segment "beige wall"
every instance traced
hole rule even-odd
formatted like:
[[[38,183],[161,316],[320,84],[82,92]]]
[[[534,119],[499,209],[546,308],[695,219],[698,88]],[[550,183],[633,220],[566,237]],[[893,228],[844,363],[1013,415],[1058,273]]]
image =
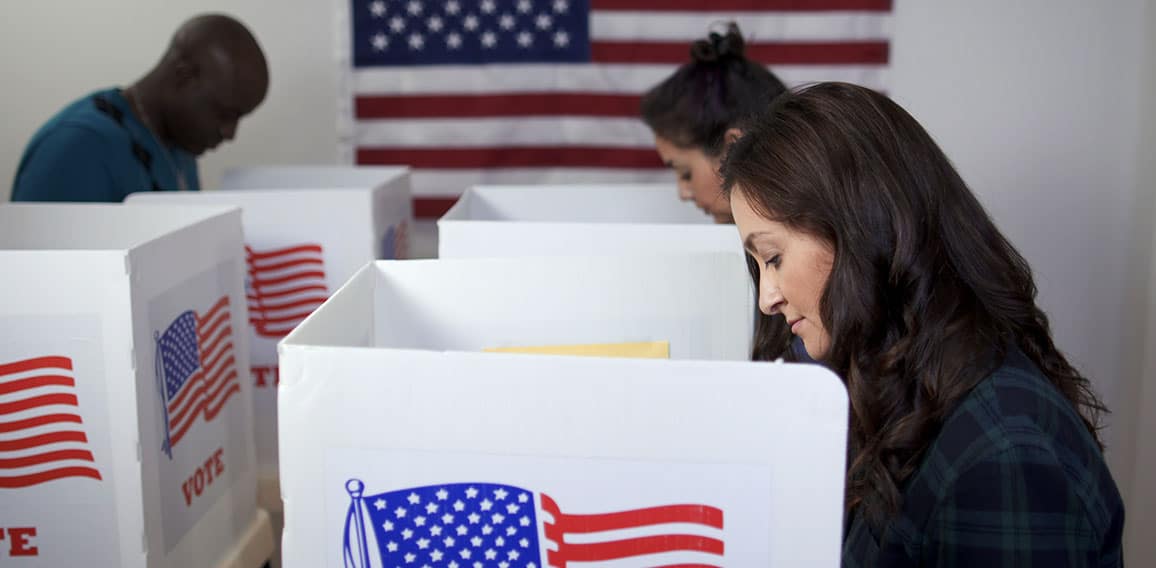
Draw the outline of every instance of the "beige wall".
[[[267,52],[272,83],[268,98],[255,114],[241,122],[237,140],[207,155],[200,163],[205,187],[215,187],[223,168],[250,163],[332,163],[336,161],[337,70],[333,62],[336,47],[333,16],[337,0],[97,0],[1,0],[0,11],[0,70],[4,79],[0,141],[0,201],[7,200],[18,161],[27,139],[47,118],[69,102],[95,89],[132,83],[156,62],[176,27],[188,17],[199,12],[224,11],[240,18],[250,26]]]

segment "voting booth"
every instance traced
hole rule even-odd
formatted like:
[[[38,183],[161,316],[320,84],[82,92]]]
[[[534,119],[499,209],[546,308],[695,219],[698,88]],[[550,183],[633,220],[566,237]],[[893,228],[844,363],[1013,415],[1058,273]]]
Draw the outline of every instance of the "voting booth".
[[[351,189],[374,190],[380,195],[390,195],[390,215],[399,214],[406,222],[398,227],[389,246],[383,247],[388,252],[393,245],[399,247],[395,255],[385,254],[384,258],[428,258],[436,255],[436,240],[435,227],[428,223],[423,224],[415,223],[413,213],[410,169],[405,166],[374,166],[271,165],[234,168],[224,172],[220,184],[221,190],[278,189]],[[404,194],[404,205],[393,205],[393,199]]]
[[[376,263],[365,268],[281,343],[280,427],[282,488],[286,523],[282,542],[285,567],[661,565],[766,566],[839,566],[848,401],[840,380],[820,366],[746,362],[750,331],[734,324],[754,310],[744,259],[736,253],[676,256],[467,259]],[[487,350],[583,345],[597,353],[601,345],[665,344],[668,360],[495,353]]]
[[[95,566],[257,568],[269,557],[273,547],[269,518],[256,505],[257,470],[254,449],[247,341],[240,210],[225,208],[131,207],[120,205],[6,204],[0,207],[0,261],[5,277],[0,280],[0,530],[4,530],[0,565],[22,567]]]
[[[686,252],[743,251],[734,225],[718,225],[692,203],[679,201],[676,187],[668,184],[621,184],[605,185],[477,186],[467,189],[455,205],[438,221],[440,258],[500,256],[534,256],[604,254],[650,255],[659,251]]]
[[[245,277],[249,320],[249,341],[255,409],[257,454],[263,483],[262,506],[278,510],[276,417],[277,343],[366,263],[379,259],[406,258],[405,227],[410,221],[410,197],[404,186],[383,184],[365,189],[225,190],[206,192],[148,192],[129,195],[128,204],[231,205],[241,207],[246,251]]]

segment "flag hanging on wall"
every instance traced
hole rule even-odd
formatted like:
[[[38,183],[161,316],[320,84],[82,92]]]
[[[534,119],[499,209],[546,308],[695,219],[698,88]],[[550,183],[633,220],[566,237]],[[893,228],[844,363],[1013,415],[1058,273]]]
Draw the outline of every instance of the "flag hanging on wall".
[[[485,183],[674,182],[654,152],[652,135],[638,117],[640,95],[689,59],[689,45],[726,21],[737,21],[748,43],[747,56],[767,65],[790,86],[819,81],[846,81],[886,91],[892,0],[349,0],[341,29],[347,31],[340,63],[347,73],[339,107],[343,152],[355,164],[408,164],[414,167],[415,216],[440,217],[467,186]]]

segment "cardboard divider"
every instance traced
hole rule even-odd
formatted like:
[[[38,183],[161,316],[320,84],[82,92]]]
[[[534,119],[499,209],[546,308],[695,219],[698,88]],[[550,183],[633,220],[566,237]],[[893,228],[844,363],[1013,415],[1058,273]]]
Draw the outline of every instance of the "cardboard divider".
[[[276,343],[364,265],[376,259],[406,258],[409,254],[408,232],[413,222],[407,170],[403,168],[344,169],[278,168],[236,172],[230,180],[237,185],[255,185],[259,188],[200,192],[143,192],[130,195],[125,203],[138,207],[227,205],[241,207],[246,249],[246,289],[248,301],[251,372],[247,375],[254,386],[254,421],[260,481],[259,505],[277,516],[281,511],[277,463],[276,398],[278,375]],[[332,184],[322,189],[259,189],[262,184],[283,185],[296,184]]]
[[[248,360],[240,212],[234,208],[141,208],[113,205],[12,204],[0,206],[0,260],[8,277],[0,280],[0,386],[4,445],[0,449],[0,527],[27,527],[28,566],[78,565],[179,568],[218,565],[259,517],[256,501],[257,472],[252,435],[252,386],[244,379]]]
[[[268,165],[234,168],[224,172],[220,184],[221,190],[282,189],[368,189],[386,188],[385,194],[394,194],[403,190],[407,201],[402,211],[393,205],[388,206],[388,211],[401,211],[409,221],[407,229],[408,245],[407,258],[431,258],[437,254],[436,228],[432,222],[414,219],[411,185],[412,174],[408,166],[347,166],[325,165]],[[375,206],[375,211],[383,209]]]
[[[496,562],[499,557],[544,566],[600,555],[616,538],[659,538],[667,549],[615,548],[614,557],[597,556],[598,565],[838,566],[840,555],[847,399],[840,380],[821,366],[745,362],[753,307],[743,257],[731,252],[695,255],[632,257],[577,257],[379,262],[365,268],[281,343],[280,440],[285,525],[282,542],[285,567],[343,567],[379,559],[387,564],[438,558]],[[669,340],[671,360],[484,353],[486,347]],[[568,519],[612,524],[629,517],[634,528],[605,535],[585,534]]]
[[[647,255],[663,252],[690,252],[743,251],[734,225],[717,225],[692,204],[679,201],[675,187],[663,184],[623,184],[618,185],[478,186],[468,189],[451,210],[438,221],[439,238],[438,251],[439,258],[518,256],[575,256],[604,254],[627,255]]]

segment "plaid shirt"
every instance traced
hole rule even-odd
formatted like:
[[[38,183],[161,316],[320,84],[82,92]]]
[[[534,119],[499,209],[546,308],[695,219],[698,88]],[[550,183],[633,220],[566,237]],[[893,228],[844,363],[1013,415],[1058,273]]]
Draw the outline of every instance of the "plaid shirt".
[[[1122,567],[1121,539],[1124,519],[1123,503],[1100,451],[1073,408],[1023,353],[1013,349],[1002,367],[978,385],[946,420],[939,435],[926,452],[922,465],[904,485],[902,510],[877,532],[856,515],[851,518],[843,550],[844,568],[913,566],[934,567]]]

